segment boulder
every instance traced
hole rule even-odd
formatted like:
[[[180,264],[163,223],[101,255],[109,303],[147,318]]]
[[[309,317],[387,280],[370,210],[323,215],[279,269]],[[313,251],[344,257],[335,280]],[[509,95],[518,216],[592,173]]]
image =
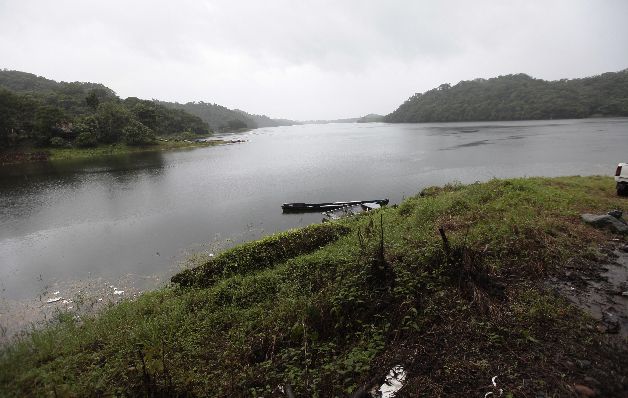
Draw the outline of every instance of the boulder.
[[[609,229],[613,232],[624,234],[628,234],[628,224],[621,220],[610,215],[606,214],[602,215],[586,214],[582,214],[581,217],[584,222],[598,228],[604,228]]]

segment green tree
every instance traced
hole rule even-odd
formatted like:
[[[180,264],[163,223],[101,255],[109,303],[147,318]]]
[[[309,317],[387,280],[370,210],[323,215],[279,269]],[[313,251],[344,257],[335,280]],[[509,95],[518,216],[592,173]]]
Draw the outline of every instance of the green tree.
[[[53,106],[43,106],[38,108],[35,114],[35,132],[37,133],[36,142],[40,145],[47,145],[52,137],[63,133],[64,124],[67,124],[68,118],[62,110]]]
[[[92,109],[95,112],[98,107],[100,101],[97,94],[95,90],[90,90],[90,91],[86,97],[85,96],[85,101],[88,107]]]
[[[98,142],[98,138],[96,133],[95,132],[85,131],[86,132],[81,132],[77,137],[74,142],[76,146],[84,148],[89,147],[93,147],[97,146]]]
[[[135,120],[131,120],[123,130],[124,136],[124,140],[127,145],[137,146],[154,144],[156,139],[154,132],[149,128],[140,122]]]
[[[62,147],[66,146],[66,141],[61,137],[55,136],[50,139],[50,145],[53,147]]]
[[[114,143],[120,141],[123,135],[123,130],[131,121],[133,117],[129,110],[120,103],[111,101],[113,102],[106,102],[99,105],[95,116],[97,121],[98,128],[97,133],[98,141],[104,143]]]

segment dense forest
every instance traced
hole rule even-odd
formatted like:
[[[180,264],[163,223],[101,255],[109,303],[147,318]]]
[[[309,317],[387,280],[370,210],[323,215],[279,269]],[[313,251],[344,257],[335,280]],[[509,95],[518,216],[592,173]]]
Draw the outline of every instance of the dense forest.
[[[201,119],[182,110],[172,109],[148,100],[143,100],[132,97],[122,100],[110,89],[101,84],[74,82],[58,82],[24,72],[1,70],[0,75],[0,149],[33,145],[43,147],[86,147],[123,142],[129,145],[147,145],[155,142],[157,136],[167,136],[175,134],[184,134],[191,137],[210,134],[211,130]]]
[[[436,122],[547,119],[581,118],[600,116],[628,116],[628,69],[622,71],[606,73],[592,77],[577,79],[563,79],[556,81],[548,81],[533,78],[525,74],[507,75],[489,79],[477,79],[470,81],[462,81],[455,85],[443,84],[434,89],[413,95],[395,111],[385,117],[385,122]]]
[[[272,127],[298,124],[298,122],[284,119],[272,119],[264,115],[254,115],[238,109],[233,110],[217,104],[206,103],[202,101],[198,102],[189,102],[184,104],[173,102],[157,101],[157,103],[172,109],[176,109],[183,110],[200,118],[209,125],[212,130],[221,132],[245,129],[250,129],[262,127]]]

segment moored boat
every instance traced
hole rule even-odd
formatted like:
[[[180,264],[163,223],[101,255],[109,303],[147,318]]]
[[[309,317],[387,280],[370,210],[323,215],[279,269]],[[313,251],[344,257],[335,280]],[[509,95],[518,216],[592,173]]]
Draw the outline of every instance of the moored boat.
[[[293,213],[308,212],[323,212],[338,209],[349,206],[361,205],[367,203],[372,203],[381,206],[388,204],[389,200],[387,199],[378,199],[374,200],[351,201],[341,202],[310,203],[285,203],[281,206],[284,213],[293,212]]]

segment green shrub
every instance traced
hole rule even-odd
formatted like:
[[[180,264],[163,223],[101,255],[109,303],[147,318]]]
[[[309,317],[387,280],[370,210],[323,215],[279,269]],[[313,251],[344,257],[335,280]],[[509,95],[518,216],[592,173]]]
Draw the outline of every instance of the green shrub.
[[[185,286],[207,287],[211,285],[220,278],[236,274],[244,274],[251,271],[264,269],[293,257],[314,251],[336,240],[341,236],[348,233],[351,229],[336,223],[328,223],[313,225],[299,229],[289,231],[271,236],[258,241],[247,243],[226,251],[201,266],[180,272],[171,278],[172,282]]]
[[[64,147],[66,143],[64,139],[60,137],[56,136],[57,137],[52,137],[50,140],[50,145],[54,147]]]
[[[98,142],[98,141],[96,133],[92,132],[81,132],[77,137],[75,141],[75,145],[82,148],[93,147],[97,146]]]
[[[143,124],[137,121],[133,120],[123,129],[124,139],[125,143],[132,146],[149,145],[155,143],[156,139],[154,132]]]

